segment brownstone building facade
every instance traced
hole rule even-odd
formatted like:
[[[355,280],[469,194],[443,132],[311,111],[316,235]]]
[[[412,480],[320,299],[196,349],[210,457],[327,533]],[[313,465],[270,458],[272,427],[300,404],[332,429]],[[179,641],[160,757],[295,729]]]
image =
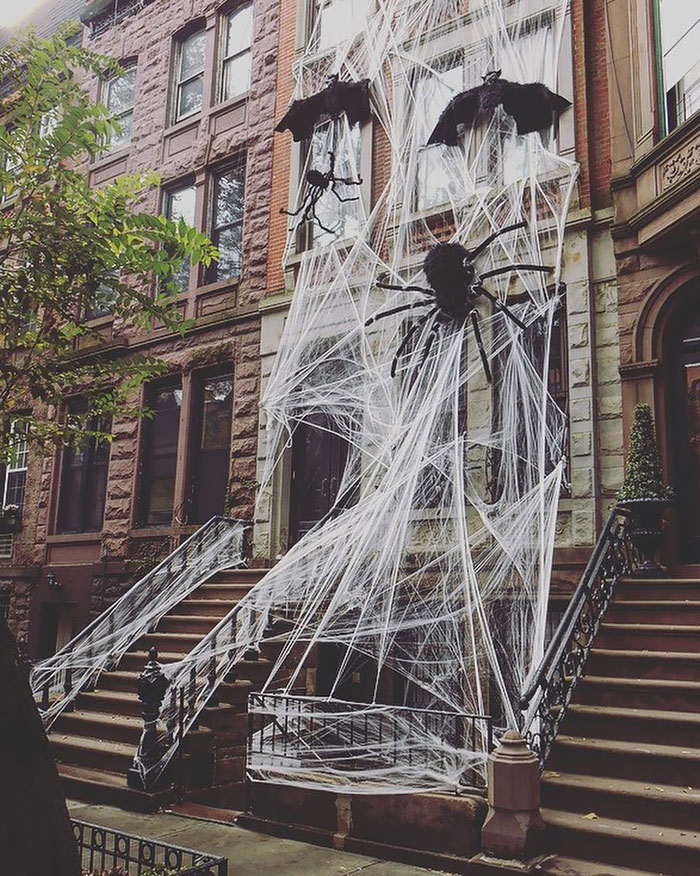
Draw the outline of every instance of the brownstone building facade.
[[[94,186],[103,184],[123,173],[154,170],[160,174],[161,186],[151,190],[142,208],[186,220],[216,241],[221,257],[210,269],[187,265],[180,277],[179,309],[193,325],[182,338],[157,329],[147,335],[137,334],[110,312],[92,315],[106,343],[122,356],[135,352],[162,357],[167,363],[168,375],[143,387],[141,399],[156,412],[152,420],[114,420],[114,443],[59,452],[43,460],[35,451],[22,452],[5,475],[6,501],[23,505],[23,530],[3,537],[0,573],[0,603],[17,635],[25,639],[31,656],[46,656],[71,638],[101,607],[214,513],[251,518],[255,479],[261,303],[265,297],[279,14],[276,0],[251,3],[191,2],[92,2],[84,6],[83,44],[120,60],[125,74],[117,80],[85,83],[94,99],[104,102],[121,123],[122,132],[87,171]],[[78,398],[67,400],[67,413],[81,404]],[[65,416],[65,411],[48,411],[47,416]]]

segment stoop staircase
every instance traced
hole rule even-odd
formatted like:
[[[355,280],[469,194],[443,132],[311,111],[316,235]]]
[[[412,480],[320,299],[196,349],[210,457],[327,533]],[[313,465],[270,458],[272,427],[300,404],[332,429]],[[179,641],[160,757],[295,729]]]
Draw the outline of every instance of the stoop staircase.
[[[608,608],[543,773],[542,802],[550,850],[568,858],[596,862],[595,874],[627,872],[626,868],[647,873],[689,876],[700,873],[700,581],[679,579],[636,579],[629,577],[618,580],[613,602]]]
[[[150,810],[173,798],[173,790],[148,794],[127,788],[126,776],[134,757],[143,726],[140,703],[136,691],[137,679],[147,660],[149,649],[155,645],[159,661],[164,664],[181,660],[234,606],[263,576],[267,570],[237,568],[217,572],[161,618],[155,632],[144,635],[124,655],[114,670],[100,674],[98,689],[77,694],[74,711],[63,711],[52,726],[49,738],[67,796],[92,802],[109,803],[135,809]],[[242,808],[245,797],[245,751],[247,732],[246,704],[249,692],[259,690],[271,670],[272,662],[265,658],[266,647],[263,643],[260,658],[237,663],[234,681],[222,683],[217,689],[218,705],[206,706],[199,718],[198,728],[187,734],[184,743],[184,778],[188,799],[197,799],[198,789],[208,802],[219,802],[233,808]],[[226,747],[226,762],[212,763],[213,747]]]

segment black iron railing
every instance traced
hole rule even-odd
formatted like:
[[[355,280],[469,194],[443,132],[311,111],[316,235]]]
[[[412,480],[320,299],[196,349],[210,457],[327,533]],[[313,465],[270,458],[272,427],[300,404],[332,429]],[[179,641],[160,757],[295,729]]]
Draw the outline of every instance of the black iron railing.
[[[31,673],[31,686],[47,730],[64,709],[72,709],[74,700],[80,691],[94,689],[102,672],[113,670],[123,655],[143,635],[153,631],[161,618],[209,577],[219,570],[242,564],[244,559],[246,522],[215,516],[195,532],[56,654],[35,664]]]
[[[611,513],[590,558],[579,584],[549,644],[539,667],[530,685],[521,697],[520,705],[523,716],[523,734],[544,767],[580,677],[584,674],[586,662],[620,577],[632,573],[639,558],[629,536],[629,511],[616,507]]]
[[[491,716],[443,710],[416,709],[375,703],[369,704],[302,696],[251,693],[248,702],[249,725],[247,759],[248,773],[253,778],[264,778],[269,775],[310,776],[328,772],[346,777],[348,782],[370,780],[375,776],[402,775],[408,787],[422,776],[450,775],[459,786],[483,786],[485,761],[493,746]]]
[[[174,876],[227,876],[228,870],[227,859],[179,846],[142,837],[75,819],[72,819],[73,830],[79,849],[82,867],[90,873],[102,873],[114,868],[120,868],[130,876],[139,876],[147,872],[164,870]]]

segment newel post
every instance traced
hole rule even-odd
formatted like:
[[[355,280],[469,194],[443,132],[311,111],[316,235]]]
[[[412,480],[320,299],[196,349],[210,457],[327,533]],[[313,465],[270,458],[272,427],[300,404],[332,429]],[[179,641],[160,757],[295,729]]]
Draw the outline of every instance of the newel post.
[[[149,790],[148,772],[160,759],[160,747],[158,743],[157,723],[161,707],[169,682],[162,669],[162,665],[157,661],[158,653],[156,648],[152,647],[149,652],[149,658],[138,680],[137,687],[144,724],[142,733],[136,755],[127,776],[128,787],[138,790]]]
[[[488,761],[488,797],[489,809],[482,830],[482,854],[477,857],[479,873],[504,872],[528,872],[540,860],[544,850],[545,827],[540,810],[540,774],[538,757],[528,747],[518,731],[508,730],[503,736],[500,744],[490,755]]]

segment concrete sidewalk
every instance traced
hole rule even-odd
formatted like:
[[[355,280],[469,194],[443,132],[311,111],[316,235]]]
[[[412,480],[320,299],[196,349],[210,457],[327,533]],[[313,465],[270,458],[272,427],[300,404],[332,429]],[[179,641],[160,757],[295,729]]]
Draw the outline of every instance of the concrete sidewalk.
[[[244,829],[232,824],[222,824],[169,813],[161,813],[146,815],[125,811],[114,807],[88,804],[75,801],[67,801],[71,816],[92,823],[218,855],[228,857],[229,876],[307,876],[312,873],[327,876],[345,876],[366,872],[367,876],[425,876],[436,871],[321,847],[293,840],[280,838]]]

